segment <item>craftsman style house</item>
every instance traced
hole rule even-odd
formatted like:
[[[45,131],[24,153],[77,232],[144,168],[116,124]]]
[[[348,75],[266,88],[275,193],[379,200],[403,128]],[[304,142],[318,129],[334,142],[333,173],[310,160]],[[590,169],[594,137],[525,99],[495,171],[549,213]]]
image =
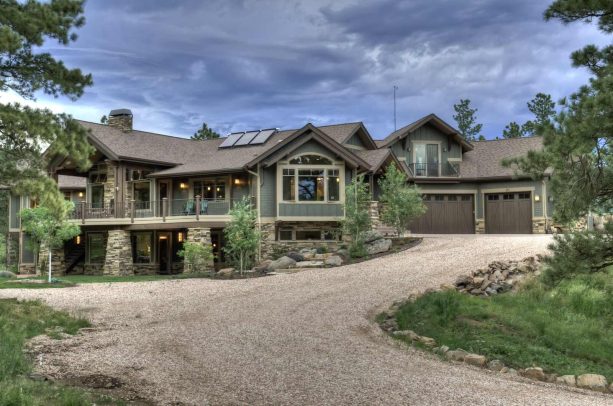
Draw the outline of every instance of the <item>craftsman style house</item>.
[[[371,208],[374,226],[378,227],[378,179],[388,165],[394,164],[405,171],[410,182],[419,184],[429,211],[409,228],[416,233],[545,233],[552,208],[547,195],[547,183],[514,176],[513,170],[500,166],[503,158],[523,155],[529,150],[542,148],[539,137],[468,143],[450,126],[435,115],[430,115],[396,131],[380,141],[375,141],[361,122],[324,126],[307,125],[297,130],[267,129],[234,133],[224,138],[199,141],[133,130],[131,110],[112,110],[107,125],[82,122],[96,151],[92,159],[93,165],[87,173],[79,173],[69,160],[59,158],[53,161],[49,171],[76,206],[72,220],[80,224],[83,233],[53,255],[56,265],[69,273],[171,273],[183,271],[182,259],[177,255],[184,241],[196,241],[212,245],[217,263],[223,263],[224,227],[229,220],[228,210],[239,200],[248,199],[257,208],[259,225],[264,236],[261,248],[262,258],[270,255],[276,245],[340,244],[339,224],[344,212],[344,188],[357,174],[364,174],[369,184],[373,202]],[[34,258],[19,224],[18,210],[29,205],[28,197],[11,196],[9,256],[25,271],[34,266]]]

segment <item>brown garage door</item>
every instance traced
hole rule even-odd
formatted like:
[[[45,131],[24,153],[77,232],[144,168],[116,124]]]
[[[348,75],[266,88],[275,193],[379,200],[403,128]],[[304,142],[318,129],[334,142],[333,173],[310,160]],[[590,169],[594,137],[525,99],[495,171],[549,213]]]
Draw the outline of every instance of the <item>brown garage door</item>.
[[[421,217],[413,222],[409,228],[413,233],[456,234],[471,234],[475,232],[473,195],[439,194],[427,194],[423,196],[424,202],[427,207],[427,212]]]
[[[531,192],[517,192],[513,193],[507,193],[485,194],[485,227],[486,233],[499,234],[527,234],[532,233],[532,215]]]

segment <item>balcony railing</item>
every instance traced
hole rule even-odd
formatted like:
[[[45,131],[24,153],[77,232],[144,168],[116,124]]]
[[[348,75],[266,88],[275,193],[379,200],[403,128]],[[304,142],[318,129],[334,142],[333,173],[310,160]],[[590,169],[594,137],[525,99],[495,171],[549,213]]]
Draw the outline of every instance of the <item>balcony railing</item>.
[[[460,177],[460,169],[458,163],[444,162],[446,163],[412,163],[408,165],[411,172],[414,177]]]
[[[84,222],[89,219],[130,219],[161,218],[165,222],[167,217],[191,216],[197,219],[201,216],[227,215],[232,207],[243,199],[213,200],[202,199],[198,197],[193,199],[165,199],[157,201],[144,201],[114,202],[102,204],[95,204],[83,202],[76,205],[75,209],[71,214],[70,218],[74,220],[81,220]]]

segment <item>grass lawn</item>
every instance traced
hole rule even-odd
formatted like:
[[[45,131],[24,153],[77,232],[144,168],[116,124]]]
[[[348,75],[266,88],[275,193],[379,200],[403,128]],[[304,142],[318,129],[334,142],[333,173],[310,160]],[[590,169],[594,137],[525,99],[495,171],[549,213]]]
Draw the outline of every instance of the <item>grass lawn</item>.
[[[0,405],[63,405],[119,404],[118,402],[105,396],[79,389],[66,387],[48,382],[36,381],[28,378],[32,365],[23,352],[23,347],[27,339],[48,332],[49,336],[58,335],[58,330],[68,334],[74,334],[81,328],[90,326],[86,320],[73,318],[64,312],[55,311],[47,306],[37,301],[19,301],[12,299],[0,299]]]
[[[46,282],[47,276],[39,276],[28,279],[35,280],[30,283],[24,282],[20,282],[15,279],[8,279],[0,278],[0,289],[8,289],[12,288],[31,289],[60,288],[72,287],[78,284],[93,283],[135,282],[141,282],[165,280],[174,280],[196,278],[210,278],[210,273],[196,273],[169,275],[137,275],[123,276],[101,275],[96,276],[92,275],[73,275],[61,276],[56,278],[57,282],[50,284]]]
[[[445,291],[428,294],[419,298],[413,303],[405,303],[395,315],[400,329],[411,329],[418,334],[434,338],[439,344],[484,355],[490,359],[499,359],[509,366],[516,368],[539,366],[549,373],[576,375],[592,373],[605,375],[609,382],[613,381],[613,266],[601,272],[579,276],[560,282],[555,288],[548,288],[539,281],[531,281],[518,292],[499,295],[486,298],[470,296],[453,291]]]

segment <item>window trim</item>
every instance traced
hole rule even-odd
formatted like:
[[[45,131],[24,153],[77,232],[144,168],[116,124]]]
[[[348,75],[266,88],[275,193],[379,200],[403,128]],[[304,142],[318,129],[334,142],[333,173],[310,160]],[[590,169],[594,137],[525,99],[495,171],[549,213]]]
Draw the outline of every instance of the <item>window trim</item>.
[[[438,144],[438,165],[442,167],[443,163],[442,156],[442,141],[432,141],[420,140],[411,141],[411,163],[414,167],[416,163],[416,150],[415,146],[423,144],[423,145],[434,144]],[[439,174],[438,176],[432,176],[427,174],[425,175],[418,175],[420,176],[414,174],[415,177],[420,178],[426,178],[431,177],[435,178],[437,177],[441,177],[440,172],[442,170],[438,170]],[[428,166],[428,161],[424,163]]]
[[[283,242],[311,242],[315,241],[326,242],[337,242],[341,241],[342,234],[339,234],[337,239],[325,239],[324,237],[327,232],[335,231],[335,228],[331,227],[329,228],[305,227],[305,228],[293,226],[287,226],[285,227],[279,227],[276,234],[276,241]],[[320,232],[320,240],[301,240],[297,239],[297,231],[316,231]],[[281,239],[281,231],[290,231],[292,236],[290,240]]]
[[[277,205],[282,203],[289,204],[343,204],[345,199],[344,193],[345,183],[345,165],[344,161],[339,161],[318,152],[306,152],[306,151],[289,157],[285,160],[277,162],[276,182],[277,190]],[[316,201],[303,201],[299,200],[298,185],[299,169],[318,170],[324,171],[324,200]],[[283,169],[294,169],[294,200],[284,200],[283,195]],[[338,200],[329,200],[328,179],[329,179],[328,170],[338,170],[339,186],[339,196]],[[292,160],[303,155],[317,155],[328,160],[333,163],[329,165],[317,164],[319,165],[303,164],[288,164]]]

